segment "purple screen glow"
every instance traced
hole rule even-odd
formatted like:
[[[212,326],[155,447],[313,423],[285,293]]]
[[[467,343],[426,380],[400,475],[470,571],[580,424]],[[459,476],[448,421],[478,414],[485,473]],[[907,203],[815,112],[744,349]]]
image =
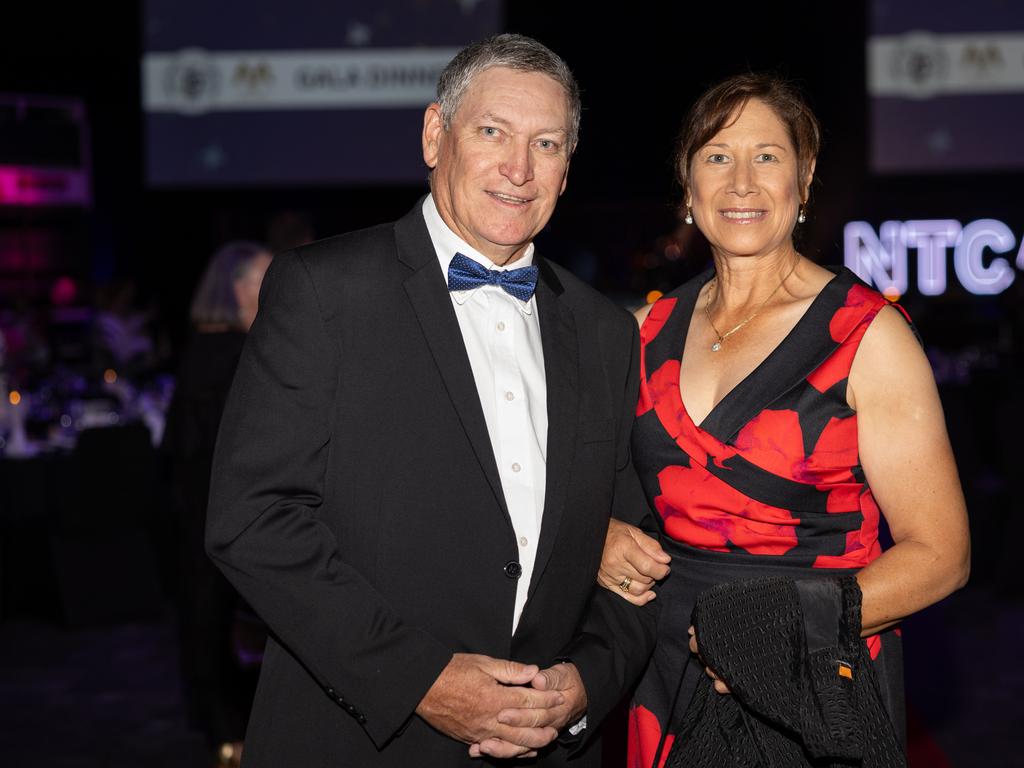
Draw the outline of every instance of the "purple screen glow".
[[[408,184],[426,179],[419,144],[423,109],[433,98],[437,75],[454,53],[468,42],[497,32],[503,16],[503,0],[363,0],[345,3],[325,3],[320,0],[226,0],[213,6],[198,0],[145,0],[142,73],[146,136],[146,174],[150,186],[312,185],[331,184]]]
[[[1024,145],[1018,140],[1024,115],[1024,3],[984,0],[965,3],[954,0],[872,0],[867,44],[868,86],[871,109],[871,166],[876,172],[893,173],[1006,170],[1024,168]]]

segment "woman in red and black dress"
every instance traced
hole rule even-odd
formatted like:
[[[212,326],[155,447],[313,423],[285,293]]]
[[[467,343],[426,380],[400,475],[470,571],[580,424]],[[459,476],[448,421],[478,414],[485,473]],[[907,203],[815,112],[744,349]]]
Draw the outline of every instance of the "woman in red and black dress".
[[[663,733],[667,739],[658,762],[663,763],[688,700],[704,673],[714,677],[717,692],[727,695],[727,683],[700,662],[685,664],[700,642],[689,626],[695,595],[715,583],[758,576],[856,573],[862,595],[862,630],[896,734],[903,732],[902,670],[896,621],[941,599],[965,583],[970,563],[965,507],[934,381],[926,357],[902,312],[847,270],[829,271],[800,256],[793,244],[793,228],[803,221],[819,143],[818,123],[800,95],[785,83],[767,76],[745,75],[729,79],[705,93],[690,112],[681,135],[676,165],[683,189],[687,223],[695,224],[712,245],[714,268],[639,311],[642,377],[633,448],[634,462],[663,527],[663,547],[637,529],[612,521],[598,582],[639,605],[654,598],[656,588],[662,612],[658,647],[630,710],[629,766],[651,766]],[[878,543],[879,516],[883,513],[895,543],[884,554]]]

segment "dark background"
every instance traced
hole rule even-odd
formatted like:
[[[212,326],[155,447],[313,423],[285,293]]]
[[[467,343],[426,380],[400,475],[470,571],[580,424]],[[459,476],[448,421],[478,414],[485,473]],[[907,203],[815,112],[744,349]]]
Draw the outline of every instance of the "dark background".
[[[804,86],[825,130],[808,224],[804,227],[803,251],[824,262],[841,262],[842,225],[851,220],[953,218],[965,222],[984,217],[1005,221],[1016,234],[1024,230],[1019,201],[1020,173],[872,177],[868,170],[868,100],[865,94],[864,53],[867,13],[862,3],[788,3],[783,7],[732,6],[727,10],[714,4],[645,4],[643,8],[578,9],[575,5],[514,0],[507,4],[508,29],[535,36],[558,51],[572,66],[582,86],[585,106],[581,143],[572,165],[569,186],[547,235],[558,247],[547,255],[572,262],[572,251],[588,251],[598,263],[588,265],[600,287],[611,292],[672,287],[674,274],[637,275],[629,258],[674,228],[676,195],[670,159],[680,118],[696,96],[718,78],[744,70],[775,70]],[[71,4],[14,10],[14,30],[0,51],[0,90],[78,96],[85,100],[91,126],[95,205],[89,214],[0,209],[0,228],[47,225],[52,221],[75,233],[71,263],[94,279],[133,276],[172,313],[186,302],[210,250],[228,237],[264,237],[269,216],[284,208],[310,211],[319,237],[400,216],[425,189],[425,184],[411,187],[342,187],[176,189],[146,190],[143,179],[144,135],[139,107],[140,17],[134,3],[116,3],[102,20],[94,9]],[[911,306],[920,324],[930,308]],[[954,278],[950,280],[953,301],[960,298]]]

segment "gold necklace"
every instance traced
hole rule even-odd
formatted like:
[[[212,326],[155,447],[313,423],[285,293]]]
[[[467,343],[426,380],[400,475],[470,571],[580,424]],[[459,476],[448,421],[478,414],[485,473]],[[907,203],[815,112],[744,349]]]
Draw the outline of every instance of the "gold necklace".
[[[734,327],[723,334],[719,332],[712,319],[710,307],[713,293],[712,286],[709,285],[708,296],[704,309],[709,324],[717,337],[717,341],[712,344],[710,348],[712,352],[718,352],[721,348],[724,341],[730,336],[738,331],[752,320],[774,296],[784,284],[792,274],[799,260],[799,258],[793,265],[790,270],[775,289],[757,307],[752,314]]]

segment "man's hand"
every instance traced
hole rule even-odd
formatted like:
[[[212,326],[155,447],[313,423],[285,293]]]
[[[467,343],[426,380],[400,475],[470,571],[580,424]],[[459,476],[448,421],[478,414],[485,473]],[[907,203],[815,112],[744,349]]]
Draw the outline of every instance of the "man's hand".
[[[605,546],[597,580],[599,585],[619,595],[635,605],[644,605],[655,598],[655,592],[651,588],[655,582],[668,576],[671,558],[662,548],[657,540],[636,527],[612,518],[609,523]]]
[[[546,712],[554,708],[564,706],[566,697],[560,689],[528,685],[542,675],[537,666],[497,659],[482,655],[456,653],[416,708],[416,713],[435,729],[455,739],[473,745],[487,741],[496,751],[486,753],[501,758],[530,756],[557,737],[557,728],[547,724],[546,718],[537,717],[534,725],[532,716],[524,716],[525,725],[499,721],[499,714],[508,711],[527,712]]]
[[[508,708],[498,713],[498,722],[510,727],[529,730],[542,729],[554,729],[556,733],[566,726],[579,720],[587,709],[587,695],[581,678],[575,664],[561,663],[537,673],[531,680],[532,689],[547,694],[557,693],[561,695],[562,701],[554,706],[546,708],[537,706]],[[502,738],[491,738],[470,746],[470,756],[475,757],[486,755],[497,757],[507,756],[508,746]]]

